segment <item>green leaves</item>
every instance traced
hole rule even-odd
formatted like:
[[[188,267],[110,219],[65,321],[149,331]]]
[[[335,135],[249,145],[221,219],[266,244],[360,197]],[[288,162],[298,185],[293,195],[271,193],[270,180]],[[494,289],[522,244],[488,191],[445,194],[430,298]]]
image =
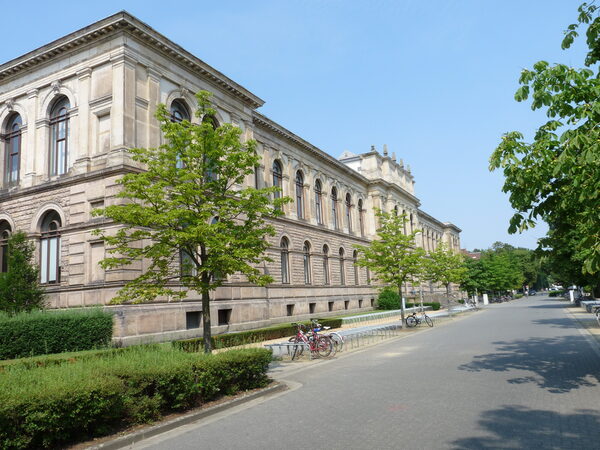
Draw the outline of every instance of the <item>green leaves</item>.
[[[531,70],[522,70],[519,81],[522,85],[515,94],[515,99],[520,102],[531,97],[531,109],[545,109],[550,120],[539,127],[532,142],[525,142],[521,133],[507,133],[490,158],[490,170],[502,169],[505,176],[503,191],[510,193],[510,202],[516,212],[510,222],[509,232],[514,233],[532,227],[536,219],[542,218],[551,226],[552,238],[545,242],[567,246],[567,252],[555,247],[545,250],[549,256],[564,262],[568,253],[571,265],[576,264],[580,271],[592,275],[600,271],[600,223],[597,212],[600,208],[599,184],[600,173],[600,78],[596,64],[600,56],[600,19],[596,5],[584,3],[580,5],[578,23],[570,25],[565,32],[562,47],[569,48],[578,34],[579,25],[587,25],[586,36],[589,50],[584,63],[586,67],[579,69],[560,64],[551,65],[544,61],[537,62]],[[563,226],[565,217],[569,218],[570,226],[568,230]],[[558,233],[568,233],[569,238],[559,238]],[[576,233],[577,239],[573,240],[571,232]]]

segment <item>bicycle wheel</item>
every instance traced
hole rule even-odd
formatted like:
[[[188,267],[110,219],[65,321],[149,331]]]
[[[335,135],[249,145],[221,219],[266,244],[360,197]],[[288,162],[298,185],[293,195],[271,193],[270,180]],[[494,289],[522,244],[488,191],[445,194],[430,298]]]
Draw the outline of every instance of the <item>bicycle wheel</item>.
[[[429,316],[425,315],[424,314],[424,319],[427,324],[429,327],[433,327],[433,322],[431,318]]]
[[[316,344],[316,348],[317,354],[321,357],[327,357],[331,355],[333,351],[333,342],[329,337],[325,336],[320,336],[317,340]]]
[[[339,333],[335,332],[331,332],[329,335],[332,341],[333,341],[334,347],[335,352],[339,352],[343,351],[344,345],[344,339]]]
[[[406,323],[407,327],[415,327],[417,323],[416,318],[413,316],[408,316],[406,319]]]
[[[291,347],[291,359],[294,360],[302,356],[304,348],[304,344],[302,340],[301,340],[296,336],[294,336],[289,339],[289,342],[298,344]]]

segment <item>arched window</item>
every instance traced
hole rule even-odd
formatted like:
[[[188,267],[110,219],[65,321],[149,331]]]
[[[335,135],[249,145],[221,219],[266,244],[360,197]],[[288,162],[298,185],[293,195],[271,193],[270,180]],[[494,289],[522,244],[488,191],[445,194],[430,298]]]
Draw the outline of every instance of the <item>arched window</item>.
[[[311,272],[310,249],[310,243],[306,240],[303,247],[303,259],[304,277],[304,281],[306,285],[311,284]]]
[[[59,214],[55,211],[49,211],[44,217],[41,223],[40,256],[40,280],[42,284],[52,284],[60,282],[60,229],[62,225]]]
[[[329,249],[327,245],[324,245],[322,250],[323,254],[323,276],[324,284],[326,285],[330,284],[329,267]]]
[[[331,205],[332,223],[334,228],[337,229],[338,227],[337,206],[338,199],[337,194],[337,190],[334,186],[331,191]]]
[[[190,121],[191,117],[190,113],[185,103],[181,100],[177,99],[172,102],[170,111],[171,113],[171,120],[174,122],[181,122],[185,120]]]
[[[19,179],[20,159],[22,140],[22,120],[20,114],[14,114],[7,124],[4,137],[5,141],[5,165],[4,184],[9,185],[17,183]]]
[[[316,218],[317,224],[323,224],[322,205],[322,185],[320,180],[316,180],[315,185],[315,208]]]
[[[398,216],[398,213],[399,209],[398,211],[398,206],[394,206],[394,210],[392,211],[394,211],[394,215],[397,216]]]
[[[358,257],[358,253],[355,249],[353,252],[353,261],[354,279],[355,285],[359,285],[360,283],[359,276]]]
[[[170,108],[171,116],[171,121],[174,122],[180,123],[184,121],[190,121],[190,114],[188,108],[182,100],[174,100],[171,105],[171,110]],[[178,154],[176,165],[177,168],[184,168],[184,162]]]
[[[414,231],[414,226],[413,215],[411,212],[410,217],[410,232],[413,233]]]
[[[56,102],[51,111],[50,116],[50,128],[51,132],[50,149],[49,172],[51,176],[64,174],[67,170],[69,145],[68,143],[69,137],[69,115],[68,111],[70,107],[70,103],[66,97],[63,97]]]
[[[345,202],[345,210],[346,220],[348,228],[348,232],[352,232],[351,207],[352,206],[351,201],[351,196],[348,192],[346,195]]]
[[[2,221],[0,224],[0,272],[5,274],[8,270],[8,240],[10,237],[11,231],[10,224],[6,221]]]
[[[297,171],[296,176],[296,195],[297,217],[300,219],[304,218],[304,179],[303,175],[301,171]]]
[[[406,212],[403,208],[402,212],[403,218],[403,229],[404,235],[407,235],[406,217]]]
[[[339,251],[339,255],[340,275],[340,283],[341,285],[345,285],[345,277],[344,256],[344,249],[340,247]]]
[[[358,205],[359,225],[361,237],[364,237],[365,234],[364,229],[364,214],[363,203],[362,199],[358,199]]]
[[[278,160],[274,160],[272,168],[273,174],[273,187],[278,187],[282,190],[275,192],[274,197],[277,199],[281,198],[283,194],[282,189],[283,185],[282,180],[283,179],[282,174],[282,168],[281,164]]]
[[[287,238],[283,237],[280,242],[281,254],[281,275],[283,284],[290,284],[290,275],[289,252],[289,242]]]

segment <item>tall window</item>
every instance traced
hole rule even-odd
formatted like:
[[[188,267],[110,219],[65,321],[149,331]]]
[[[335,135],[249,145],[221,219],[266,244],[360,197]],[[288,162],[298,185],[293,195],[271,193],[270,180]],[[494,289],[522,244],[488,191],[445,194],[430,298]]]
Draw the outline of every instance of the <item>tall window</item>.
[[[5,185],[8,185],[17,183],[19,179],[20,159],[22,140],[22,120],[20,114],[15,114],[7,124],[5,136],[5,170],[4,179]]]
[[[185,104],[180,100],[174,100],[171,105],[171,110],[170,108],[171,116],[171,121],[179,123],[183,122],[185,120],[190,122],[190,114]],[[184,168],[184,162],[178,154],[176,165],[177,168]]]
[[[317,224],[323,224],[322,209],[322,186],[320,180],[316,180],[315,187],[315,207],[316,218]]]
[[[406,212],[403,208],[402,215],[403,213],[403,229],[404,235],[407,235],[406,217]]]
[[[394,206],[394,215],[397,216],[398,216],[398,206]]]
[[[364,237],[365,233],[364,232],[364,214],[363,203],[362,199],[359,199],[358,202],[359,225],[361,237]]]
[[[414,232],[414,226],[413,215],[411,212],[410,217],[410,231],[411,233]]]
[[[323,274],[324,284],[326,285],[330,284],[329,267],[329,249],[327,245],[323,245]]]
[[[341,285],[345,285],[345,277],[344,256],[344,249],[340,247],[339,252],[339,256],[340,276],[340,283]]]
[[[5,273],[8,271],[8,240],[10,236],[11,230],[9,223],[6,221],[2,221],[0,224],[0,272]]]
[[[310,243],[306,240],[303,247],[303,259],[304,277],[304,281],[306,285],[311,284],[311,272],[310,249]]]
[[[289,252],[289,242],[287,238],[283,237],[280,242],[281,254],[281,275],[283,284],[290,284],[290,275]]]
[[[183,249],[180,252],[180,277],[182,278],[191,277],[196,275],[196,268],[194,262],[190,253],[187,250]]]
[[[338,227],[337,206],[338,199],[337,196],[337,189],[333,186],[331,193],[331,205],[332,223],[334,228],[337,229]]]
[[[69,116],[68,111],[70,107],[68,98],[64,97],[56,102],[50,113],[50,126],[51,132],[50,147],[50,163],[49,172],[51,176],[64,174],[67,170],[68,158],[69,122]]]
[[[304,218],[304,178],[302,172],[298,171],[296,174],[296,194],[297,218]]]
[[[354,249],[353,256],[353,261],[354,279],[355,285],[359,285],[359,277],[358,258],[358,252]]]
[[[40,257],[40,281],[44,284],[51,284],[60,282],[60,268],[59,264],[60,258],[60,233],[61,221],[60,217],[56,211],[49,211],[44,217],[41,224]]]
[[[346,195],[345,204],[345,210],[346,220],[348,228],[348,232],[352,232],[351,210],[351,196],[348,192]]]
[[[273,186],[276,187],[282,188],[282,168],[281,163],[277,160],[276,159],[273,163],[272,169],[273,173]],[[281,191],[275,192],[274,197],[277,199],[282,197],[283,192],[280,190]]]

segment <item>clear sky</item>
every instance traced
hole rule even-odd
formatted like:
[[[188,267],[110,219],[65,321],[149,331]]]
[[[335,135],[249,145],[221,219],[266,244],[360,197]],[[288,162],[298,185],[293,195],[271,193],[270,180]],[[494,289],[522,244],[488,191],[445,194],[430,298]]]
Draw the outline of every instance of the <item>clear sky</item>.
[[[415,189],[423,210],[443,221],[449,221],[462,228],[462,246],[469,249],[489,247],[495,240],[532,248],[547,229],[543,225],[526,234],[510,236],[506,231],[512,211],[506,195],[501,192],[502,174],[488,172],[488,159],[504,132],[518,129],[529,137],[545,116],[531,111],[528,104],[513,101],[520,71],[541,59],[581,66],[585,47],[581,41],[569,52],[559,49],[563,30],[576,19],[579,0],[439,0],[353,1],[349,0],[195,1],[32,1],[24,3],[0,0],[2,15],[0,63],[9,60],[118,11],[124,9],[265,100],[261,112],[336,158],[346,149],[356,153],[367,152],[373,144],[381,152],[384,143],[410,166],[416,179]]]

